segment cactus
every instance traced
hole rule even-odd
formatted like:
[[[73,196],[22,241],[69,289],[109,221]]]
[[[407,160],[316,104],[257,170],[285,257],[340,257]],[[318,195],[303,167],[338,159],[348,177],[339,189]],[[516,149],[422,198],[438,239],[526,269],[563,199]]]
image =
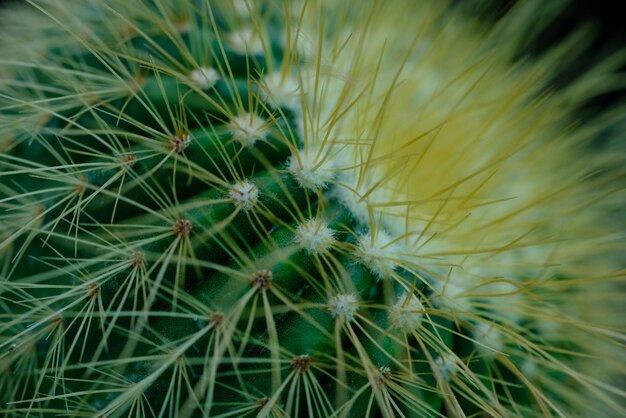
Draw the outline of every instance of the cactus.
[[[519,58],[526,38],[541,31],[566,3],[521,2],[491,23],[480,22],[459,5],[433,1],[63,0],[31,0],[1,10],[0,111],[0,410],[5,416],[362,417],[518,416],[607,417],[623,414],[624,328],[618,309],[624,286],[624,155],[614,138],[621,120],[620,106],[579,124],[573,115],[585,102],[618,84],[620,55],[613,55],[558,90],[552,84],[563,61],[574,56],[589,33],[583,28],[539,56]]]

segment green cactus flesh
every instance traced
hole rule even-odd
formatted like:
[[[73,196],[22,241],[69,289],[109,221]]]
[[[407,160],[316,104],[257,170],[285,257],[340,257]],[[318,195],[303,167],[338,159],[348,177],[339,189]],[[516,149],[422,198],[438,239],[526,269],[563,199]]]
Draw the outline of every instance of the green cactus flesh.
[[[32,19],[16,28],[43,25],[24,41],[29,54],[2,61],[2,77],[12,80],[0,97],[2,128],[0,135],[0,326],[1,410],[8,416],[291,416],[324,417],[551,416],[574,410],[575,402],[564,387],[586,387],[612,411],[619,409],[612,395],[600,393],[602,385],[576,371],[573,352],[584,349],[572,339],[541,334],[540,327],[553,315],[554,286],[540,286],[544,279],[567,286],[571,271],[548,271],[549,261],[538,261],[514,277],[485,273],[479,283],[458,291],[450,276],[463,262],[456,255],[491,263],[510,250],[513,264],[521,262],[526,235],[489,249],[489,238],[475,236],[477,244],[459,255],[449,243],[422,257],[421,249],[464,223],[471,210],[456,219],[446,209],[460,200],[472,209],[481,187],[499,174],[491,168],[509,158],[495,152],[430,196],[411,193],[399,172],[429,158],[429,146],[417,153],[414,142],[434,142],[445,124],[422,125],[403,146],[374,151],[377,131],[385,129],[384,105],[403,87],[398,69],[412,61],[398,54],[385,95],[376,96],[377,74],[385,71],[370,65],[368,82],[358,85],[360,67],[365,67],[368,44],[366,16],[375,22],[382,3],[368,4],[365,12],[313,1],[300,10],[296,2],[240,2],[98,1],[83,2],[36,1],[20,12]],[[346,77],[335,74],[332,62],[323,61],[323,38],[336,61],[348,49],[354,62]],[[326,10],[311,45],[298,45],[296,33]],[[527,114],[542,128],[541,112],[528,106],[501,124],[523,123]],[[325,33],[343,27],[332,20],[356,25],[354,38]],[[542,219],[520,222],[530,235],[543,228]],[[394,193],[369,198],[382,183],[393,184]],[[283,86],[295,83],[281,92],[272,91],[271,77],[278,74]],[[352,136],[342,137],[333,126],[353,123]],[[366,129],[359,129],[370,113],[378,112]],[[408,118],[427,108],[417,101]],[[515,207],[493,222],[517,216]],[[435,18],[443,21],[442,9],[431,4]],[[359,101],[380,107],[362,110]],[[505,153],[526,153],[509,145]],[[583,200],[592,202],[596,196],[585,192]],[[532,80],[531,70],[520,79]],[[468,74],[467,84],[479,83]],[[589,163],[588,172],[601,164]]]

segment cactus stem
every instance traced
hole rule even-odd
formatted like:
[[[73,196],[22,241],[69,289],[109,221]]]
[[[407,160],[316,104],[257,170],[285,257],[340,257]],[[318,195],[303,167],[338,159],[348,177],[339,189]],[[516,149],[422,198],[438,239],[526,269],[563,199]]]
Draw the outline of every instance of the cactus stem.
[[[578,108],[595,96],[596,85],[613,85],[626,54],[617,55],[570,82],[551,88],[564,68],[559,62],[590,31],[584,30],[547,53],[528,57],[519,49],[536,40],[569,0],[551,2],[548,15],[541,0],[518,2],[491,23],[474,22],[462,2],[451,0],[190,0],[28,0],[0,12],[0,112],[0,415],[72,416],[287,417],[471,417],[614,416],[624,395],[615,388],[624,332],[615,312],[624,293],[614,283],[624,279],[624,154],[619,135],[625,105],[616,106],[596,121],[577,123]]]

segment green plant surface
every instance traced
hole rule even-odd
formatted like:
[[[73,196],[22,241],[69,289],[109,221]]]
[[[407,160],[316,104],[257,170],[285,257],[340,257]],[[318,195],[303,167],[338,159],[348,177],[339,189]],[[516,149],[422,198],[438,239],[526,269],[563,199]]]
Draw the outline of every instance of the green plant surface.
[[[617,51],[558,89],[553,86],[566,62],[576,61],[591,35],[585,26],[532,58],[520,52],[567,6],[567,2],[520,1],[488,23],[474,17],[469,6],[434,0],[307,0],[29,0],[0,9],[0,396],[0,412],[8,417],[573,417],[616,417],[624,415],[626,362],[624,352],[625,200],[624,106],[617,103],[593,119],[581,121],[572,116],[588,101],[623,84],[624,52]]]

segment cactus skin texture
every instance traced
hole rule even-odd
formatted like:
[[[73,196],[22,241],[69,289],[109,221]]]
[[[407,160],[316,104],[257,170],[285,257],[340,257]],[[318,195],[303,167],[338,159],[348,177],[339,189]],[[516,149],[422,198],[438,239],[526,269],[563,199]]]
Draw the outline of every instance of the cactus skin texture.
[[[624,153],[618,139],[624,111],[619,105],[582,124],[572,116],[584,102],[620,83],[620,54],[614,54],[558,90],[550,87],[564,61],[575,60],[588,34],[583,28],[539,56],[519,58],[525,40],[544,29],[567,3],[522,1],[492,23],[480,23],[461,5],[437,1],[31,0],[1,10],[0,109],[0,408],[3,416],[196,417],[616,417],[624,414],[624,321],[618,305],[624,296]]]

